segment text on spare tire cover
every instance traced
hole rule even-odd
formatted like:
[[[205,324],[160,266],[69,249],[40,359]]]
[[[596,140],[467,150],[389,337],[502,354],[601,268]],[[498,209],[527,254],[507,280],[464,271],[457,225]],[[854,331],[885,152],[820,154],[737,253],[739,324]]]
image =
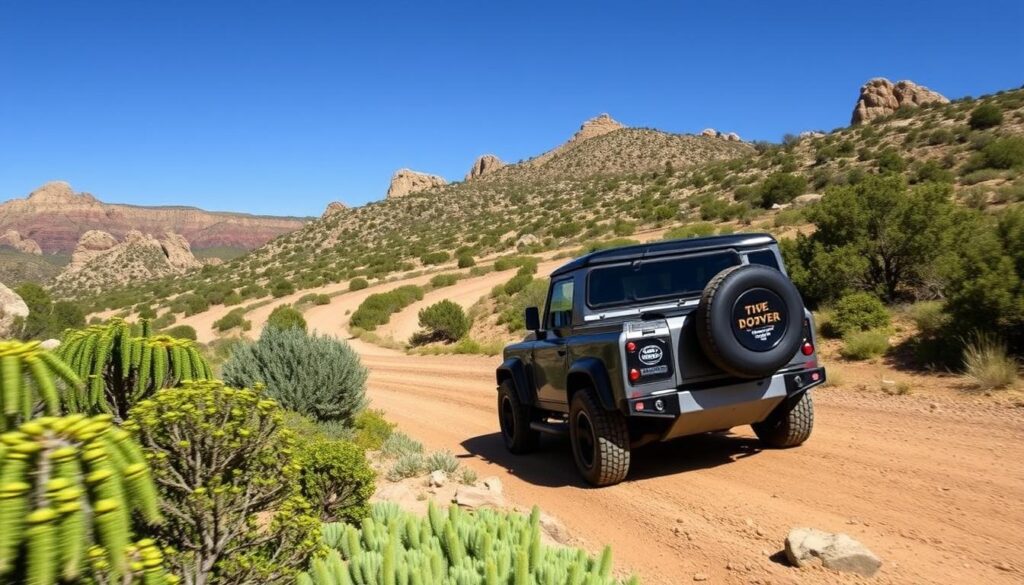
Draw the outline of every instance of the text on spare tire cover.
[[[787,326],[787,308],[781,297],[770,290],[763,288],[753,288],[741,294],[734,303],[732,325],[734,335],[743,346],[751,350],[761,352],[770,350],[777,346],[785,334]]]

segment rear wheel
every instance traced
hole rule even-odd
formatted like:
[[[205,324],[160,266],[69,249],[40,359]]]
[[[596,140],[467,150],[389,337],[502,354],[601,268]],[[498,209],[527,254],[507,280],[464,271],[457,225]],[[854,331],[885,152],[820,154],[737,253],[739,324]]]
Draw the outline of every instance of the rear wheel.
[[[630,449],[628,427],[622,414],[616,411],[610,412],[603,409],[596,401],[592,393],[587,390],[580,390],[574,394],[570,408],[570,435],[574,458],[581,475],[590,483],[596,486],[612,485],[623,481],[628,473],[630,462]]]
[[[522,404],[519,400],[511,380],[504,380],[499,387],[497,402],[500,428],[506,448],[513,454],[525,454],[533,451],[539,446],[539,433],[529,427],[532,419],[532,410],[530,406]]]
[[[774,412],[764,421],[752,425],[754,432],[763,444],[769,447],[776,448],[786,448],[798,446],[807,440],[812,432],[814,420],[814,410],[813,401],[809,392],[805,392],[790,410],[784,410],[789,407],[784,403]]]

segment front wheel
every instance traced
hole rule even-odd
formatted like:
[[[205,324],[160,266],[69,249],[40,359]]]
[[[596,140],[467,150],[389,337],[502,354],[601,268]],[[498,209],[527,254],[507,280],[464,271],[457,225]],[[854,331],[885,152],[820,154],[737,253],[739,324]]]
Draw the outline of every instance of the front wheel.
[[[624,480],[628,473],[630,462],[630,449],[628,428],[624,416],[616,411],[610,412],[603,409],[596,401],[592,393],[587,390],[580,390],[574,394],[570,408],[570,436],[575,462],[582,476],[591,484],[597,486],[606,486],[615,484]]]
[[[813,401],[809,392],[804,392],[795,405],[787,411],[788,405],[784,403],[765,420],[752,426],[755,433],[762,443],[769,447],[776,448],[786,448],[798,446],[807,440],[811,434],[814,422],[814,410]]]
[[[504,380],[499,387],[497,403],[501,433],[506,447],[512,454],[525,454],[535,450],[539,443],[539,432],[529,427],[532,419],[530,406],[522,404],[519,400],[512,382],[508,380]]]

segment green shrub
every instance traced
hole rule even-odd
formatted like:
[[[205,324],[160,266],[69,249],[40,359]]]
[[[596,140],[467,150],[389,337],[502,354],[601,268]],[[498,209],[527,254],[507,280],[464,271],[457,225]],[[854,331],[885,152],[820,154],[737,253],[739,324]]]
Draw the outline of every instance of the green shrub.
[[[184,339],[192,341],[197,341],[197,332],[191,325],[178,325],[165,330],[163,333],[171,337],[179,339]]]
[[[907,163],[894,148],[887,148],[879,152],[876,158],[879,172],[883,174],[894,173],[901,173],[906,169]]]
[[[1020,366],[1017,360],[1010,356],[1005,343],[989,335],[983,334],[977,334],[965,344],[963,355],[964,370],[966,376],[974,387],[981,390],[988,390],[1006,388],[1015,384],[1017,379]]]
[[[425,463],[423,455],[419,453],[407,453],[399,456],[386,473],[386,478],[390,481],[399,481],[406,478],[415,477],[423,474],[425,470]]]
[[[503,285],[503,291],[509,295],[514,295],[522,290],[534,280],[531,274],[517,274]]]
[[[494,270],[499,272],[515,268],[529,267],[530,274],[535,273],[538,263],[537,258],[530,256],[504,256],[494,261]]]
[[[243,300],[242,296],[237,292],[233,291],[224,296],[223,303],[224,306],[234,306],[240,304]]]
[[[602,585],[637,584],[635,577],[623,582],[614,576],[611,550],[607,546],[598,557],[592,557],[580,549],[542,544],[539,509],[534,507],[529,516],[486,509],[468,512],[452,506],[445,513],[430,502],[426,518],[412,515],[389,503],[375,505],[369,518],[358,528],[348,524],[327,524],[323,530],[323,542],[333,550],[323,559],[313,559],[309,572],[300,576],[299,585],[335,585],[339,583],[404,583],[402,575],[418,575],[418,583],[511,584],[520,585],[546,583]]]
[[[997,105],[990,103],[985,103],[976,107],[971,113],[968,124],[973,129],[978,130],[982,130],[994,127],[1000,125],[1003,120],[1003,115],[1002,111]]]
[[[223,378],[228,384],[241,387],[265,386],[266,395],[278,401],[286,408],[309,417],[319,422],[335,421],[351,429],[355,416],[366,406],[365,385],[367,373],[356,354],[347,343],[328,337],[309,335],[296,328],[282,329],[266,327],[257,342],[238,346],[223,367]]]
[[[770,175],[763,181],[759,188],[759,197],[762,208],[770,208],[775,204],[781,204],[788,203],[806,191],[807,181],[803,176],[782,172],[778,172]]]
[[[710,236],[715,234],[716,229],[713,224],[705,222],[699,222],[691,224],[677,227],[669,230],[664,234],[663,239],[668,240]]]
[[[874,295],[864,292],[859,292],[847,295],[841,298],[835,305],[827,328],[823,327],[823,331],[830,337],[842,337],[851,333],[888,326],[890,322],[890,315],[884,304]]]
[[[184,312],[186,316],[190,316],[204,312],[209,309],[209,302],[203,297],[194,293],[190,293],[182,296],[181,300],[184,306]]]
[[[305,332],[307,328],[307,324],[301,312],[291,306],[285,305],[280,305],[275,307],[268,317],[267,324],[268,327],[275,327],[279,329],[286,329],[295,328]]]
[[[273,280],[270,284],[270,291],[273,298],[279,298],[295,293],[295,286],[289,281],[282,278]]]
[[[998,169],[1009,169],[1024,166],[1024,137],[1016,136],[994,139],[982,148],[981,153],[984,167]]]
[[[349,283],[349,291],[356,291],[368,288],[369,284],[367,280],[361,277],[353,278]]]
[[[548,283],[541,279],[535,279],[508,300],[507,305],[501,312],[498,320],[500,324],[505,324],[510,332],[514,333],[525,329],[524,312],[527,307],[537,307],[542,310],[547,298]]]
[[[296,459],[300,469],[298,481],[300,494],[312,505],[314,513],[323,522],[341,521],[358,524],[369,512],[368,502],[374,491],[375,474],[366,459],[363,450],[352,442],[340,441],[315,440],[301,445]]]
[[[246,310],[239,307],[232,310],[219,319],[213,322],[213,327],[219,331],[224,332],[236,328],[246,329],[251,325],[250,321],[245,319]]]
[[[153,468],[165,521],[154,530],[154,536],[168,551],[168,566],[187,583],[248,583],[291,584],[295,574],[317,550],[316,536],[319,524],[297,492],[299,470],[293,455],[294,442],[290,432],[282,428],[282,413],[277,404],[250,390],[229,388],[218,382],[199,382],[160,392],[136,405],[125,427],[138,437]]]
[[[471,254],[463,254],[458,256],[457,263],[458,268],[467,268],[475,266],[476,262]]]
[[[430,286],[434,288],[441,288],[454,285],[459,281],[459,274],[449,273],[444,273],[442,274],[438,274],[432,277],[430,281]]]
[[[350,322],[352,326],[372,331],[378,326],[388,322],[392,314],[423,298],[424,292],[421,287],[414,285],[405,285],[388,292],[376,293],[369,296],[364,300],[350,318]]]
[[[457,341],[468,333],[471,323],[461,306],[446,299],[422,309],[418,312],[419,325],[424,329],[429,340],[439,340],[451,342]]]
[[[29,310],[29,314],[14,328],[21,340],[43,340],[51,338],[59,338],[66,328],[82,328],[85,324],[85,316],[83,310],[76,304],[66,301],[60,301],[54,302],[47,291],[39,285],[32,283],[25,283],[13,289],[24,301]]]
[[[426,253],[420,256],[420,260],[423,265],[434,265],[441,264],[449,260],[450,256],[448,252],[442,251],[432,252]]]
[[[443,471],[450,476],[459,468],[459,462],[451,452],[446,450],[432,453],[425,458],[424,463],[426,472]]]
[[[355,434],[353,440],[360,447],[367,450],[378,450],[387,439],[393,434],[394,424],[389,422],[383,417],[383,413],[377,410],[367,409],[359,413],[355,419]]]
[[[422,444],[403,433],[399,432],[392,432],[382,443],[380,449],[383,456],[390,459],[395,459],[408,454],[422,454],[423,450]]]
[[[141,319],[145,319],[150,320],[155,319],[157,315],[155,310],[150,306],[147,305],[138,309],[137,316]],[[83,325],[78,325],[75,327],[80,327]]]
[[[870,330],[850,333],[843,337],[843,346],[840,352],[844,358],[854,360],[865,360],[883,355],[889,348],[888,334],[884,331]]]
[[[949,322],[949,316],[945,312],[944,302],[939,301],[922,301],[914,304],[910,307],[909,312],[910,317],[919,331],[925,335],[932,335],[937,333],[944,329]]]

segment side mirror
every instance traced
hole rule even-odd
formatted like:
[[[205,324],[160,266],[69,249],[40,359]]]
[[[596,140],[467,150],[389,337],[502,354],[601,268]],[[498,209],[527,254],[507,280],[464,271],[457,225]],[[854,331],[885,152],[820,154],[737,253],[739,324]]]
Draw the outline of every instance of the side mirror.
[[[539,311],[538,307],[526,307],[524,314],[525,328],[529,331],[536,332],[541,329]]]

